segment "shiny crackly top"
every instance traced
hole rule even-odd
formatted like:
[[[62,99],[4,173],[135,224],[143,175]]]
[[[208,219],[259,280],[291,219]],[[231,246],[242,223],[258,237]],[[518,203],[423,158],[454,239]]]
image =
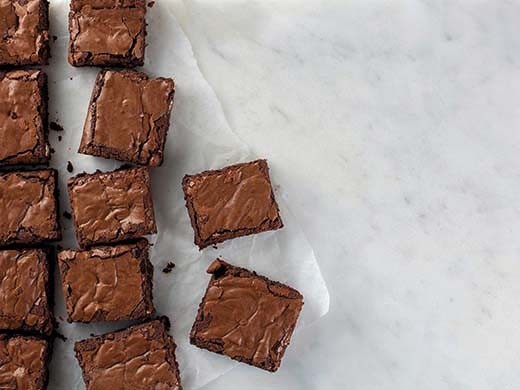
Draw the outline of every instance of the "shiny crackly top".
[[[69,181],[69,191],[74,219],[80,244],[87,245],[94,243],[100,243],[132,238],[157,232],[151,199],[150,178],[147,168],[130,168],[112,172],[81,175]]]
[[[145,44],[144,39],[145,15],[146,9],[144,1],[110,1],[102,0],[90,1],[72,0],[71,5],[70,28],[70,59],[73,64],[87,53],[91,56],[130,56],[141,59],[144,55]]]
[[[196,332],[196,337],[207,341],[218,340],[222,345],[222,352],[232,358],[243,358],[252,364],[267,368],[274,368],[265,362],[275,362],[276,368],[289,342],[290,338],[303,304],[303,298],[297,291],[279,283],[273,282],[242,269],[234,267],[220,260],[216,260],[208,267],[208,272],[214,274],[206,293],[200,309],[203,318],[207,320]]]
[[[76,349],[79,353],[81,359],[84,376],[87,380],[87,390],[105,390],[144,389],[171,390],[180,389],[180,383],[174,359],[174,346],[172,340],[166,333],[163,324],[159,321],[153,321],[129,330],[114,333],[113,337],[102,339],[98,338],[92,343],[88,340],[76,344]]]
[[[186,195],[192,204],[196,215],[196,227],[200,236],[204,240],[223,231],[237,231],[255,228],[263,224],[273,222],[280,219],[277,205],[273,195],[265,160],[259,160],[250,163],[240,164],[217,171],[208,171],[197,175],[189,176],[185,179],[184,188]]]
[[[47,342],[30,337],[15,337],[7,339],[0,339],[0,389],[13,389],[36,390],[43,389],[43,384],[46,370],[45,363],[45,357],[47,354]]]
[[[39,109],[43,103],[38,80],[41,71],[14,71],[6,73],[4,78],[0,78],[0,138],[2,142],[0,149],[0,161],[5,161],[10,163],[29,162],[37,163],[41,159],[36,157],[35,153],[49,157],[49,151],[44,138],[43,119],[40,114]]]
[[[145,294],[143,290],[145,275],[141,267],[144,260],[139,257],[144,248],[138,248],[137,244],[126,244],[112,247],[98,247],[88,251],[67,250],[60,252],[58,256],[67,311],[70,320],[88,322],[95,320],[112,321],[116,320],[131,319],[134,312],[145,310],[144,305]]]
[[[99,75],[103,83],[98,96],[93,99],[91,110],[86,122],[82,142],[92,145],[114,150],[121,155],[125,161],[131,161],[152,166],[161,165],[165,138],[165,133],[160,131],[158,122],[167,120],[173,105],[173,99],[174,85],[173,80],[163,78],[149,79],[142,72],[126,71],[107,71]]]
[[[50,309],[46,290],[48,281],[48,272],[46,264],[46,255],[42,250],[0,250],[0,329],[9,329],[14,330],[22,328],[38,331],[48,334],[52,329],[52,319],[44,314]]]
[[[56,201],[54,196],[55,184],[54,174],[50,169],[49,170],[35,171],[8,173],[0,175],[0,220],[0,242],[19,242],[23,234],[29,231],[32,241],[42,241],[59,237],[59,232],[57,224],[57,218]]]
[[[2,37],[0,44],[0,63],[15,64],[19,63],[32,64],[39,64],[39,53],[45,50],[49,40],[48,31],[43,31],[40,27],[42,22],[40,18],[45,11],[40,8],[45,4],[40,0],[29,0],[25,1],[17,0],[0,0],[0,37]]]

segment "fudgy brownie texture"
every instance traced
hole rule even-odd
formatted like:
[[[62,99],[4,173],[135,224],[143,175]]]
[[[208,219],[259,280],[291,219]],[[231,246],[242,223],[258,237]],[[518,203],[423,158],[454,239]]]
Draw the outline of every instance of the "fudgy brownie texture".
[[[11,250],[0,250],[0,331],[19,331],[40,333],[46,336],[51,336],[53,329],[52,296],[48,252],[41,249],[13,249]]]
[[[141,239],[136,242],[114,246],[105,246],[95,247],[88,251],[72,250],[61,251],[58,255],[58,260],[69,323],[76,321],[83,322],[149,319],[154,313],[154,308],[152,295],[153,277],[153,267],[149,260],[148,249],[149,245],[147,239]]]
[[[48,163],[50,156],[50,150],[47,139],[47,78],[44,72],[39,70],[19,70],[8,72],[0,72],[0,165],[17,164],[31,164]]]
[[[69,31],[70,35],[68,60],[72,66],[114,66],[129,67],[142,66],[144,62],[146,26],[145,18],[146,8],[144,0],[71,0],[69,18]]]
[[[151,182],[148,168],[142,167],[138,168],[126,168],[108,172],[84,173],[68,180],[68,190],[76,233],[77,240],[82,249],[97,244],[113,243],[138,238],[148,234],[156,233],[156,228],[151,189]]]
[[[83,377],[87,390],[126,389],[161,389],[182,390],[178,366],[175,356],[176,346],[172,337],[168,335],[165,324],[166,319],[158,319],[119,331],[76,342],[75,347],[76,356],[83,371]]]
[[[32,171],[20,171],[5,173],[0,173],[0,216],[0,247],[14,244],[37,244],[61,239],[61,232],[58,221],[58,213],[56,183],[56,171],[51,169]]]
[[[48,375],[48,366],[50,355],[50,347],[47,341],[35,337],[25,336],[9,336],[4,334],[0,334],[0,389],[37,390],[43,390],[46,388]]]
[[[298,291],[281,283],[275,282],[248,270],[233,266],[217,258],[207,270],[212,276],[198,311],[197,317],[190,334],[191,343],[201,348],[224,355],[236,360],[273,372],[278,369],[294,329],[303,304],[303,297]]]
[[[145,73],[128,70],[119,71],[103,70],[98,75],[92,95],[79,149],[79,153],[86,154],[151,166],[160,166],[163,161],[163,155],[174,97],[175,87],[173,79],[161,78],[149,79]]]
[[[185,175],[182,184],[185,196],[186,204],[194,232],[195,243],[201,249],[224,241],[233,238],[281,228],[283,225],[272,189],[266,160],[257,160],[251,162],[233,165],[219,170],[206,171],[195,175]]]
[[[47,0],[0,0],[0,66],[44,65],[48,64],[49,52],[49,26],[48,9],[49,5]]]

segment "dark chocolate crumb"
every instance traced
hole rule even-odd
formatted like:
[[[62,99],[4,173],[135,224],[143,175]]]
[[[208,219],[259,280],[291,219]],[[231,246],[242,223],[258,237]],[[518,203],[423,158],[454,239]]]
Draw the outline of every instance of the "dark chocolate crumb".
[[[172,272],[173,268],[175,267],[175,263],[171,262],[168,262],[166,266],[163,268],[162,272],[167,274],[171,272]]]
[[[51,155],[52,154],[56,153],[54,152],[56,151],[52,148],[50,148]]]
[[[70,220],[72,217],[72,216],[69,212],[65,211],[64,210],[63,215],[65,218]]]
[[[74,168],[73,167],[72,163],[69,161],[67,162],[67,166],[66,168],[69,173],[72,173]]]
[[[62,141],[62,137],[60,134],[58,137],[58,141],[61,142]]]
[[[51,130],[58,131],[62,131],[64,130],[62,126],[55,122],[51,122],[49,126]]]
[[[73,80],[73,77],[70,77],[69,80]]]
[[[93,333],[90,333],[90,337],[95,337],[97,336]]]
[[[213,245],[212,248],[214,249],[218,249],[217,245]]]
[[[159,319],[162,321],[165,327],[166,331],[169,331],[171,327],[171,323],[169,318],[166,316],[161,316]]]
[[[54,42],[59,38],[55,35],[52,36]]]
[[[66,342],[68,340],[67,337],[60,333],[56,331],[53,333],[55,333],[55,337],[63,341],[64,342]]]
[[[155,5],[155,1],[151,1],[150,2],[149,1],[147,5],[150,9],[151,8]]]

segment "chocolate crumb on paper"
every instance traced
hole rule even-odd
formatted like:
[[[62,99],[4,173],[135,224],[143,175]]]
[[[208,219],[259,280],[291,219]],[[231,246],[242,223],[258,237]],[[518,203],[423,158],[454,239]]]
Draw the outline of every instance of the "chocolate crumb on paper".
[[[162,272],[166,274],[171,273],[172,271],[175,267],[175,263],[171,262],[168,262],[166,266],[163,268]]]
[[[71,161],[69,161],[67,162],[67,166],[66,168],[69,173],[72,173],[74,169],[72,164]]]
[[[57,123],[55,122],[51,122],[49,125],[50,129],[56,131],[64,131],[63,127]]]

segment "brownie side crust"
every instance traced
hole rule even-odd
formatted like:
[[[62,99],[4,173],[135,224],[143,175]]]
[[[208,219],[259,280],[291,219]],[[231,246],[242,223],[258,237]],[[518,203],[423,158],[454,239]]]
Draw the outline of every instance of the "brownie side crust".
[[[0,246],[5,246],[17,244],[33,245],[61,239],[61,232],[58,220],[57,188],[56,183],[57,172],[53,169],[33,171],[18,171],[6,173],[0,173],[0,213],[3,217],[0,221]]]
[[[0,38],[0,66],[47,65],[50,54],[49,43],[49,26],[48,9],[49,5],[47,0],[0,0]]]
[[[103,70],[98,74],[92,95],[80,145],[78,152],[80,153],[150,166],[158,166],[162,165],[165,143],[174,99],[175,85],[173,79],[163,78],[150,79],[145,73],[127,70],[119,71]]]
[[[76,66],[111,66],[132,67],[144,65],[146,26],[145,17],[146,9],[145,0],[126,0],[122,1],[106,0],[71,0],[69,16],[69,53],[68,58],[71,65]]]
[[[18,71],[4,72],[0,71],[0,140],[1,144],[0,151],[0,165],[19,164],[36,164],[47,163],[50,158],[50,149],[48,143],[47,119],[48,115],[47,100],[47,77],[43,71],[35,70],[16,70]]]
[[[167,319],[164,317],[118,331],[76,342],[74,348],[77,359],[81,367],[85,384],[88,390],[99,389],[123,388],[140,389],[163,389],[182,390],[178,364],[175,355],[176,346],[172,337],[167,333],[166,326]]]
[[[157,231],[153,207],[150,175],[147,168],[126,168],[108,172],[98,172],[91,174],[82,173],[68,180],[68,190],[77,239],[80,247],[85,248],[97,244],[107,244],[135,239]]]
[[[303,296],[296,290],[286,285],[271,280],[246,269],[233,266],[217,258],[206,271],[212,275],[205,294],[199,307],[198,313],[190,334],[190,342],[198,347],[227,356],[233,359],[273,372],[279,368],[282,358],[289,343],[303,305]]]
[[[194,175],[185,175],[182,184],[185,196],[186,205],[194,232],[194,242],[201,249],[234,238],[282,228],[283,224],[271,185],[267,160],[257,160],[251,162],[233,165],[219,170],[210,170]]]
[[[154,313],[154,309],[152,293],[153,285],[153,266],[149,260],[148,249],[149,245],[147,239],[141,239],[134,243],[111,246],[105,246],[95,247],[88,251],[74,250],[63,250],[58,255],[58,260],[66,306],[69,322],[88,322],[150,319]]]
[[[50,358],[50,347],[47,341],[30,336],[12,336],[4,334],[0,334],[0,388],[5,389],[20,389],[43,390],[46,388],[48,377],[48,366]]]

